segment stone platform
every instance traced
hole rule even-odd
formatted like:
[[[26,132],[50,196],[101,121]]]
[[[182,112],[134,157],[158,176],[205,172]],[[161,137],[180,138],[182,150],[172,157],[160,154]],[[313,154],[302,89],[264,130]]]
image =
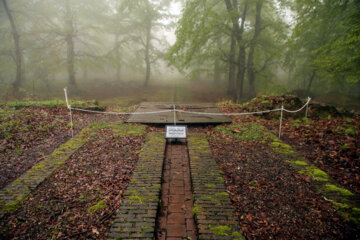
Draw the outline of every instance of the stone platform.
[[[151,112],[169,110],[174,110],[174,104],[176,109],[181,110],[192,112],[215,113],[221,113],[214,103],[209,103],[186,104],[178,103],[152,102],[142,102],[135,112]],[[189,113],[185,113],[175,112],[176,124],[210,124],[231,123],[231,120],[227,116],[223,115],[202,115]],[[150,114],[132,114],[127,121],[128,123],[165,124],[172,124],[174,121],[174,112],[164,112],[166,113]]]

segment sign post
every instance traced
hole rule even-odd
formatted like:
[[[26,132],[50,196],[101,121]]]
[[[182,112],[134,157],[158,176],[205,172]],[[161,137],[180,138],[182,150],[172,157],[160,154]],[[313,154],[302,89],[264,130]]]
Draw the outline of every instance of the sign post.
[[[165,138],[168,139],[186,139],[187,137],[187,127],[183,125],[167,125],[166,128],[166,133]]]

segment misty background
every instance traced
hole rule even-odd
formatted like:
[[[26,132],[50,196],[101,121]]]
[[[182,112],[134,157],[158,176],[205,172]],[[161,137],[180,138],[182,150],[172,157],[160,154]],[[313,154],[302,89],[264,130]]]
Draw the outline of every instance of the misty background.
[[[154,99],[172,101],[165,92],[172,93],[174,88],[191,90],[196,89],[206,97],[206,101],[226,99],[242,102],[261,94],[294,94],[301,97],[311,96],[322,102],[359,109],[360,85],[360,2],[353,0],[341,1],[319,0],[311,1],[267,0],[104,0],[0,0],[0,102],[15,100],[39,100],[63,98],[63,88],[67,86],[72,98],[84,98],[105,99],[122,95],[149,93],[163,94],[164,98]]]

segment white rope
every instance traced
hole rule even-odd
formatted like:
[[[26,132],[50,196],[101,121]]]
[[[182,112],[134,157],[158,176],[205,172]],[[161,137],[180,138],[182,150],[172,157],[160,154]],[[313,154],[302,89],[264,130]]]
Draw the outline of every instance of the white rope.
[[[288,110],[284,108],[283,110],[290,113],[294,113],[298,112],[302,110],[306,107],[307,107],[310,102],[311,98],[309,97],[308,96],[308,100],[300,109],[292,111],[293,110]]]
[[[307,117],[308,110],[308,106],[311,100],[310,96],[307,101],[299,110],[289,110],[285,109],[283,104],[280,109],[276,109],[268,110],[253,112],[231,113],[214,113],[200,112],[196,112],[180,110],[176,109],[174,104],[172,110],[155,111],[149,112],[106,112],[93,110],[89,110],[78,108],[74,108],[69,104],[67,94],[67,90],[68,89],[64,88],[65,97],[67,108],[69,109],[70,113],[71,134],[74,135],[73,129],[73,125],[72,110],[80,111],[84,112],[100,114],[123,115],[131,115],[129,114],[138,115],[153,114],[166,113],[173,112],[174,116],[174,125],[176,125],[176,112],[183,113],[195,114],[200,115],[211,115],[218,116],[222,115],[231,116],[250,115],[268,113],[272,112],[281,111],[280,117],[279,134],[279,139],[281,136],[282,120],[283,116],[283,112],[295,113],[301,111],[306,107],[305,117]]]
[[[93,110],[89,110],[77,108],[69,107],[73,110],[85,112],[92,113],[104,114],[119,115],[128,115],[132,114],[136,115],[145,114],[155,114],[162,113],[173,112],[173,110],[154,111],[150,112],[106,112]]]
[[[272,109],[274,110],[269,110],[253,112],[249,112],[235,113],[214,113],[200,112],[196,112],[180,110],[176,110],[176,112],[187,113],[191,114],[206,115],[211,115],[220,116],[224,115],[229,116],[248,115],[258,114],[274,112],[275,111],[280,111],[280,109]]]
[[[232,113],[217,113],[199,112],[180,110],[174,108],[171,110],[156,111],[146,112],[106,112],[93,110],[89,110],[77,108],[74,108],[69,105],[69,109],[85,112],[92,113],[106,114],[119,115],[128,115],[133,114],[135,115],[150,114],[166,113],[171,112],[176,112],[193,114],[202,115],[207,115],[220,116],[224,115],[229,116],[233,116],[250,115],[268,113],[272,112],[281,111],[282,110],[281,108],[269,110],[260,111],[252,112]],[[308,98],[308,100],[300,109],[296,110],[288,110],[284,108],[283,108],[283,111],[291,113],[295,113],[300,111],[307,107],[311,99],[312,98]]]

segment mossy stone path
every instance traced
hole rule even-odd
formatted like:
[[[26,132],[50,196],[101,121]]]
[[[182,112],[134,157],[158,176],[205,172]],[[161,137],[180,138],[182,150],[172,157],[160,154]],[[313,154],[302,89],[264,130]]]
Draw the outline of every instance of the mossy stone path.
[[[32,191],[58,168],[65,163],[70,157],[74,153],[82,146],[86,143],[89,142],[99,129],[110,128],[117,134],[121,136],[130,135],[137,135],[145,133],[145,126],[139,126],[123,124],[122,120],[117,122],[109,123],[94,123],[85,128],[76,136],[55,150],[50,157],[38,163],[17,179],[0,191],[0,217],[7,213],[10,213],[16,210]]]
[[[0,191],[0,217],[7,213],[15,211],[32,191],[42,182],[56,170],[60,165],[64,164],[69,157],[78,149],[87,142],[89,141],[88,134],[91,128],[89,127],[84,129],[81,133],[55,150],[49,158],[42,161],[37,164],[17,179],[11,183],[6,187]]]
[[[141,151],[137,165],[127,190],[124,195],[124,198],[110,231],[109,239],[153,239],[155,230],[157,212],[161,187],[161,181],[165,147],[164,133],[149,133],[147,137],[146,142]]]

